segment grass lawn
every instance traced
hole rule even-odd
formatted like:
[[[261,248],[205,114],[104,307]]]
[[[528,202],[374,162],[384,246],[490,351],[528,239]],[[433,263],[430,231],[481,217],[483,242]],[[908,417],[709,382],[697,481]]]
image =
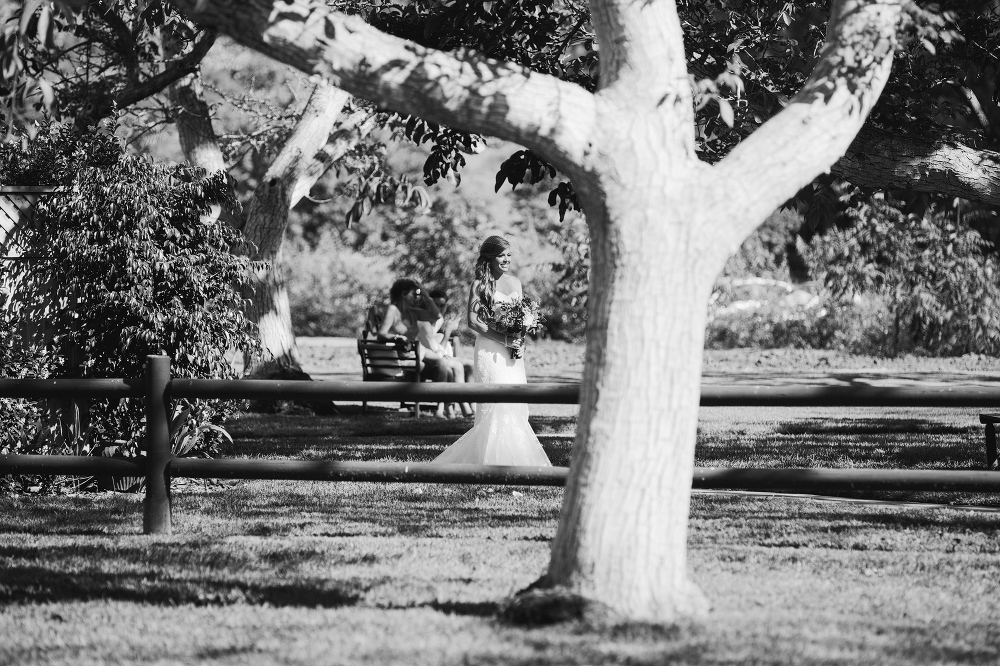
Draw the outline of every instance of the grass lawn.
[[[142,537],[140,496],[115,494],[0,497],[0,664],[364,664],[885,664],[1000,663],[1000,632],[996,631],[1000,591],[1000,513],[942,506],[956,503],[1000,507],[996,496],[872,494],[863,503],[749,494],[694,493],[688,549],[692,574],[714,607],[704,624],[667,629],[632,625],[596,630],[572,624],[528,629],[502,624],[494,616],[506,597],[533,581],[544,570],[562,496],[560,488],[246,481],[205,484],[192,481],[174,487],[174,536]],[[981,468],[983,451],[976,410],[711,408],[702,410],[695,464],[716,466]],[[243,416],[229,428],[237,441],[227,455],[298,459],[427,461],[470,426],[468,421],[411,420],[391,408],[368,413],[346,406],[338,417]],[[534,426],[555,465],[568,463],[575,417],[563,407],[532,407]],[[934,508],[902,502],[938,503]]]

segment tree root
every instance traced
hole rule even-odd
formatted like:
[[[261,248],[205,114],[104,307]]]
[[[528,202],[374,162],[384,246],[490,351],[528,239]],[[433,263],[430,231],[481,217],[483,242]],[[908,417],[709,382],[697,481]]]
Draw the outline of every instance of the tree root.
[[[589,626],[599,627],[614,626],[625,620],[604,604],[584,597],[564,587],[548,585],[547,577],[543,576],[539,580],[517,593],[501,607],[498,616],[501,621],[523,627],[551,625],[561,623],[579,623]]]
[[[695,630],[710,610],[710,604],[698,588],[691,584],[679,606],[685,610],[676,614],[677,620],[661,623],[640,621],[624,616],[604,603],[581,595],[566,587],[551,584],[546,575],[517,593],[499,608],[498,617],[502,622],[523,627],[543,626],[563,623],[576,624],[588,630],[635,631],[673,634],[679,631]]]
[[[340,412],[332,401],[313,400],[260,399],[248,401],[247,411],[257,413],[295,415],[312,415],[325,416],[338,414]],[[271,362],[260,366],[246,378],[290,381],[312,381],[312,377],[307,373],[296,367]]]

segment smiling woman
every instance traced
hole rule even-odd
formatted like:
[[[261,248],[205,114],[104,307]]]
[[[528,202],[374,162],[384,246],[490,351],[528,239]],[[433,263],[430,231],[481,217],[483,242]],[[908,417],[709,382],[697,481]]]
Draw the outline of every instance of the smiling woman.
[[[523,354],[513,354],[523,348],[524,337],[501,331],[496,326],[494,313],[496,306],[521,297],[521,282],[508,272],[512,256],[510,244],[501,236],[491,236],[482,243],[476,265],[475,279],[470,289],[468,319],[469,325],[477,334],[474,355],[474,382],[490,384],[523,384],[527,382]],[[479,403],[473,427],[433,461],[439,464],[461,463],[493,465],[524,465],[547,466],[551,464],[528,422],[527,404],[501,404]]]

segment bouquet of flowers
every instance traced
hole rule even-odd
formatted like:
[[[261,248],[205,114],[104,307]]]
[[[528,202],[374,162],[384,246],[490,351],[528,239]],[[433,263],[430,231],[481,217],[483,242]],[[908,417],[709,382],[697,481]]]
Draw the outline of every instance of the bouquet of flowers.
[[[540,312],[538,303],[530,299],[518,296],[506,301],[495,303],[492,321],[493,327],[501,333],[521,337],[528,333],[537,333],[545,319]],[[511,358],[515,359],[523,357],[523,350],[519,348],[511,349]]]

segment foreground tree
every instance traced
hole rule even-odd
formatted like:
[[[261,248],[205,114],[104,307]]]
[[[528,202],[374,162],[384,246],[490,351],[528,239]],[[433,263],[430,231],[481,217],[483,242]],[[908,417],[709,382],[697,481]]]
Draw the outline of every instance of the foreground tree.
[[[888,76],[900,29],[911,17],[900,0],[877,2],[843,0],[834,3],[825,46],[802,90],[777,114],[713,166],[699,161],[695,149],[694,102],[684,53],[682,27],[673,1],[592,0],[592,17],[600,48],[599,88],[594,92],[514,64],[490,60],[466,49],[444,54],[388,35],[353,17],[304,1],[171,0],[192,19],[308,73],[322,76],[355,95],[459,129],[483,132],[524,145],[570,176],[585,210],[592,240],[593,269],[588,314],[588,336],[580,418],[569,484],[548,571],[538,585],[556,594],[581,596],[631,619],[667,622],[705,610],[705,602],[687,574],[686,537],[707,300],[715,276],[744,238],[776,207],[842,156],[862,125]]]

